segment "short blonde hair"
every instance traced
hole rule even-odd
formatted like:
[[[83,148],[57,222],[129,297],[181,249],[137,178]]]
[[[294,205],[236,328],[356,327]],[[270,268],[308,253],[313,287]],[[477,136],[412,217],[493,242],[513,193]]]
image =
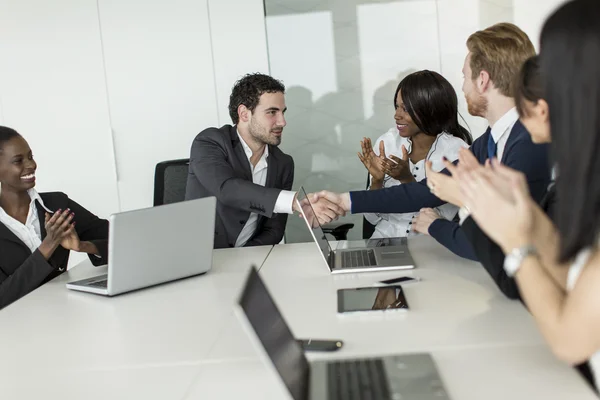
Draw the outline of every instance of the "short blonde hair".
[[[513,97],[515,79],[525,61],[535,55],[535,49],[527,34],[515,25],[510,23],[499,23],[471,35],[467,41],[467,46],[471,54],[470,65],[472,72],[472,79],[476,79],[483,70],[489,74],[490,79],[502,94],[508,97]]]

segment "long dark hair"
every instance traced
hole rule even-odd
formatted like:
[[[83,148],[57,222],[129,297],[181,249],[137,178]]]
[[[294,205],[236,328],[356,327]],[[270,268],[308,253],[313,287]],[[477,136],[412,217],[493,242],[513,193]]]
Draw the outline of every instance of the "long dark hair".
[[[540,69],[539,60],[539,56],[536,55],[525,61],[518,75],[514,86],[515,90],[514,96],[517,109],[520,116],[527,116],[527,108],[525,102],[528,101],[534,103],[536,103],[543,98],[543,84]]]
[[[597,70],[600,63],[600,25],[597,20],[600,13],[600,0],[574,0],[560,7],[545,23],[541,37],[541,71],[544,78],[544,95],[549,105],[553,152],[557,162],[557,205],[556,222],[560,237],[560,262],[570,261],[583,249],[595,244],[600,228],[600,103],[600,75]]]
[[[399,83],[394,96],[394,108],[398,107],[396,100],[400,90],[402,99],[411,118],[422,132],[429,135],[436,136],[440,133],[445,131],[463,140],[470,145],[473,141],[470,132],[461,125],[458,120],[458,101],[456,93],[451,84],[441,74],[428,70],[423,70],[408,75]]]

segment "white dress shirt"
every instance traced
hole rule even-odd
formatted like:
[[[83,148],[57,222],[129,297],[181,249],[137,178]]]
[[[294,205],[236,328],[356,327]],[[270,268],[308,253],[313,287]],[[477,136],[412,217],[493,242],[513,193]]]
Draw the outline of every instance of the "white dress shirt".
[[[516,107],[513,107],[498,120],[491,128],[491,136],[495,142],[497,147],[496,156],[498,160],[502,160],[507,141],[513,128],[519,117]],[[460,226],[469,217],[469,213],[463,206],[459,211],[459,220]]]
[[[519,117],[516,107],[513,107],[496,122],[492,127],[491,131],[491,135],[493,139],[497,145],[496,157],[501,160],[511,131],[517,121]]]
[[[269,149],[267,144],[261,157],[255,166],[250,162],[253,152],[238,132],[238,136],[242,145],[249,162],[253,179],[253,183],[258,185],[265,186],[267,177]],[[251,213],[235,242],[235,247],[243,247],[254,235],[257,228],[258,218],[258,213]],[[274,209],[274,213],[282,213],[293,214],[293,200],[297,192],[282,190],[277,199]]]
[[[442,158],[445,157],[451,161],[457,160],[460,148],[468,148],[468,144],[462,140],[448,133],[442,133],[437,136],[428,153],[426,158],[414,164],[409,160],[410,171],[417,182],[426,178],[425,167],[425,161],[431,161],[433,170],[439,172],[445,168]],[[365,218],[376,227],[371,238],[399,237],[412,236],[419,234],[412,230],[413,221],[418,212],[400,214],[364,214]],[[402,144],[410,154],[412,147],[411,139],[400,137],[397,128],[392,128],[376,140],[373,150],[379,155],[379,143],[384,141],[387,156],[394,155],[402,159]],[[458,208],[451,204],[444,204],[436,209],[443,218],[451,220],[456,215]],[[401,182],[386,175],[384,179],[384,187],[386,188],[402,184]]]
[[[44,209],[50,213],[54,211],[49,210],[44,204],[38,192],[33,188],[27,191],[31,199],[27,218],[25,224],[24,224],[7,214],[4,209],[0,207],[0,221],[12,232],[30,249],[32,253],[41,245],[41,223],[39,219],[35,203],[36,199]]]

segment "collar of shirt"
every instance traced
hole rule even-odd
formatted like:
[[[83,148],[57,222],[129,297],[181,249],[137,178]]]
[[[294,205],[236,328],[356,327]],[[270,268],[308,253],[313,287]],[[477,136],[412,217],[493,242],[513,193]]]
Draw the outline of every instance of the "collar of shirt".
[[[47,208],[38,192],[34,189],[33,188],[28,190],[28,193],[31,199],[31,205],[33,205],[36,199],[38,202],[46,211],[50,213],[54,213],[55,212]]]
[[[40,205],[49,213],[55,213],[47,208],[38,192],[33,188],[28,190],[28,194],[30,198],[29,213],[28,211],[27,223],[29,223],[31,218],[37,218],[37,211],[35,207],[35,201],[37,200]],[[14,220],[12,217],[11,218],[1,206],[0,209],[0,221],[4,222],[6,217],[10,218]]]
[[[29,189],[28,194],[31,200],[27,217],[25,224],[23,224],[6,213],[4,209],[0,207],[0,222],[4,223],[6,227],[14,233],[33,253],[37,247],[41,244],[41,225],[35,204],[36,200],[44,209],[50,213],[54,213],[46,207],[38,192],[34,189]]]
[[[264,151],[261,157],[256,166],[253,166],[250,160],[253,154],[252,150],[245,141],[237,130],[237,134],[239,138],[245,153],[252,169],[253,173],[261,170],[267,167],[267,158],[269,155],[269,146],[265,145]]]
[[[498,143],[504,136],[514,125],[519,118],[518,113],[515,106],[505,114],[492,126],[491,130],[491,134],[495,142]]]

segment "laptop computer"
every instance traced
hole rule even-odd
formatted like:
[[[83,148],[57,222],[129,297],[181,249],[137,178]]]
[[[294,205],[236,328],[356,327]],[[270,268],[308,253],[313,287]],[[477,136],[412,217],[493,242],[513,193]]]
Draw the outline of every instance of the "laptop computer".
[[[296,201],[303,218],[331,273],[346,273],[369,272],[411,269],[415,267],[413,259],[409,251],[407,238],[395,238],[389,245],[385,245],[386,242],[378,240],[368,240],[362,241],[353,241],[351,248],[333,250],[317,218],[314,217],[315,213],[303,187],[300,187]]]
[[[296,340],[255,268],[252,268],[235,311],[237,317],[268,368],[279,376],[294,400],[332,399],[341,400],[358,399],[389,400],[396,399],[449,400],[433,359],[429,354],[422,353],[380,357],[331,361],[320,361],[309,364],[301,346]]]
[[[67,283],[67,289],[93,293],[107,296],[111,296],[207,272],[211,269],[214,240],[214,230],[216,207],[216,197],[199,199],[115,214],[111,215],[108,246],[108,273],[87,279]]]

